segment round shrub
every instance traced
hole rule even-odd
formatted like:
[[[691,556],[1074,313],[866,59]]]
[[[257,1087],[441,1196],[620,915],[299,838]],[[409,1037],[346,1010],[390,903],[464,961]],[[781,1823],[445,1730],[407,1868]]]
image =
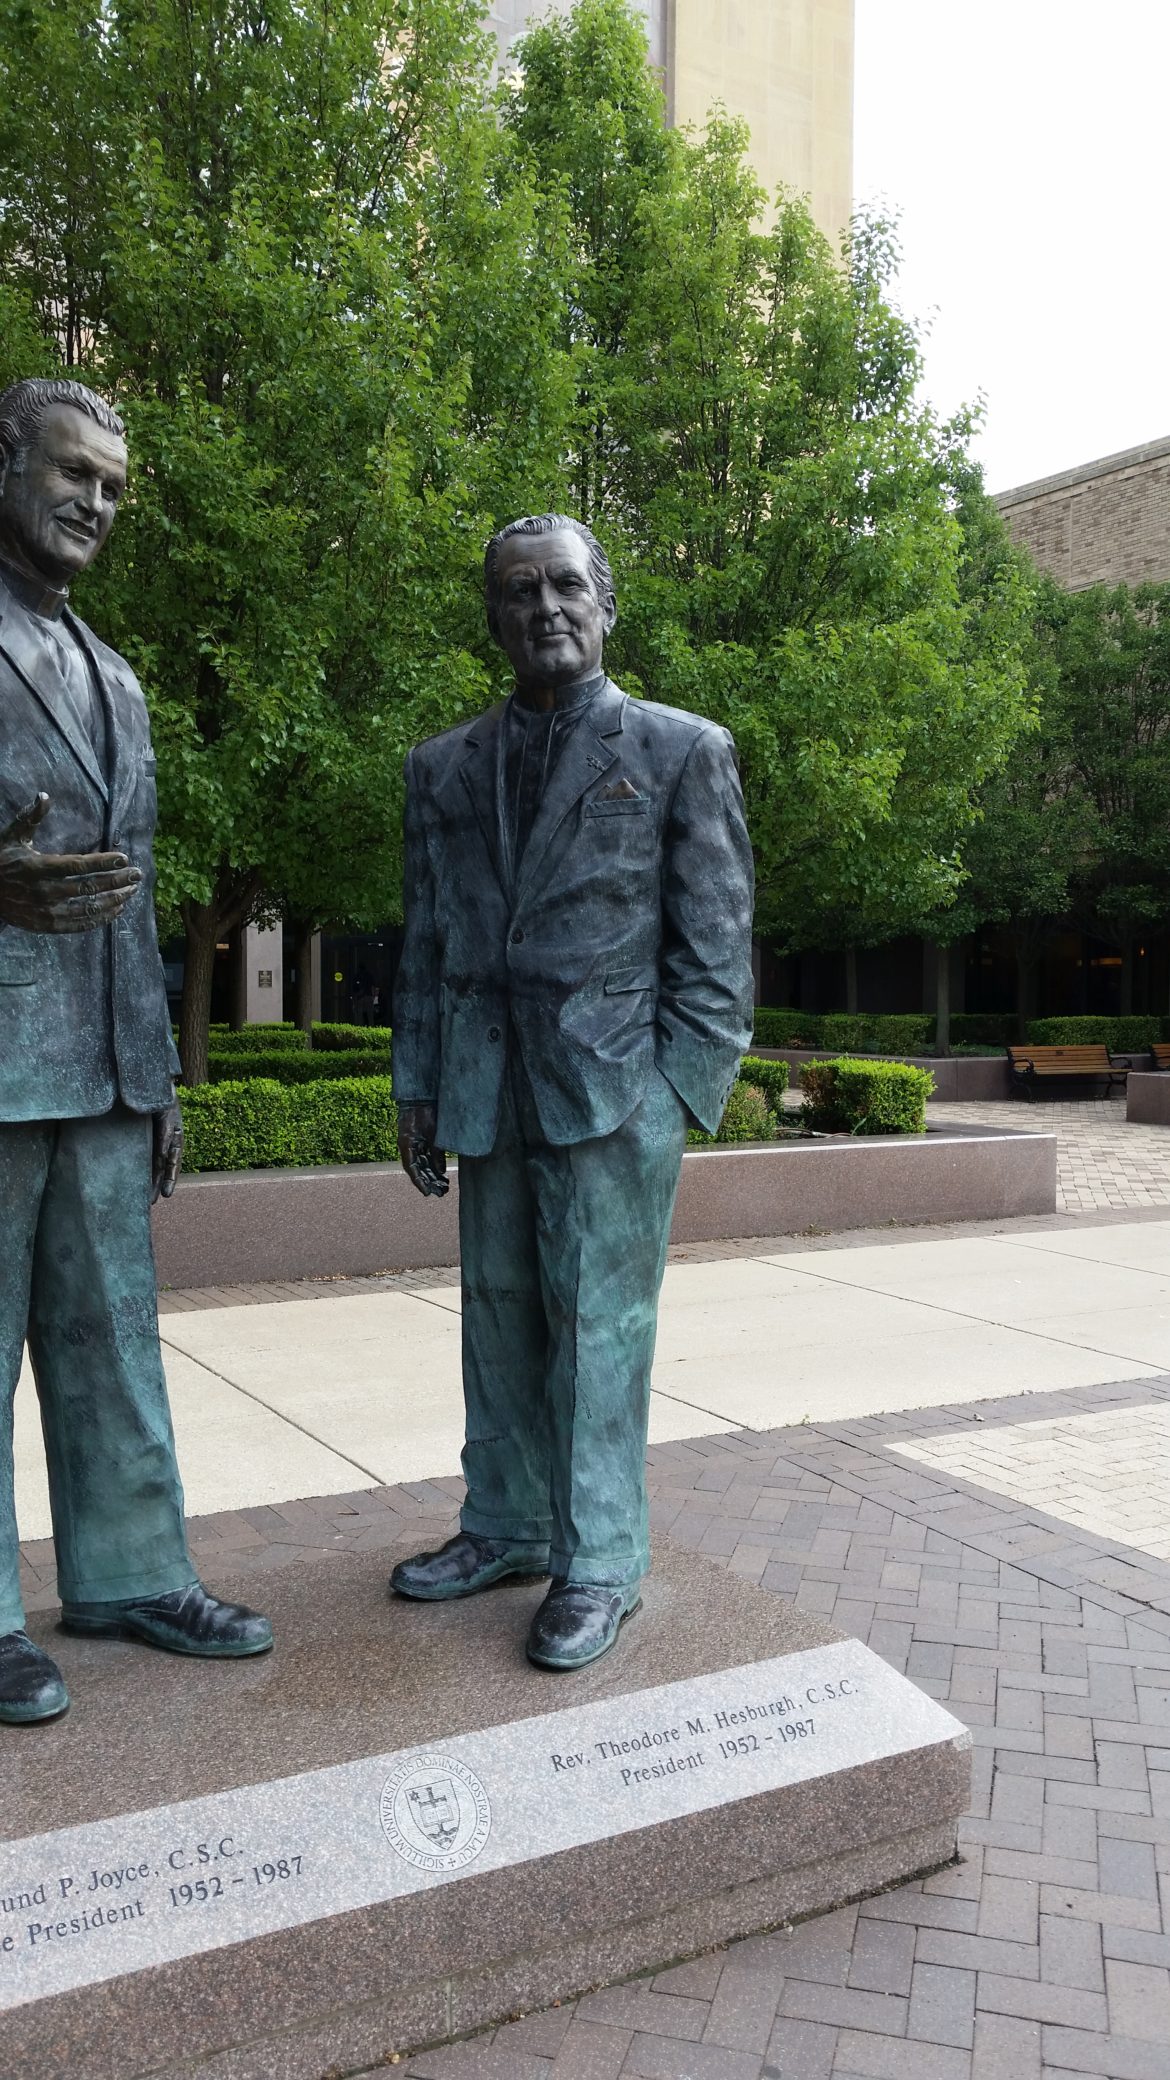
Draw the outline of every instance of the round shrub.
[[[922,1134],[925,1130],[925,1105],[935,1085],[932,1072],[909,1065],[891,1062],[854,1060],[847,1057],[805,1065],[801,1071],[804,1122],[813,1130],[826,1133],[871,1134]]]

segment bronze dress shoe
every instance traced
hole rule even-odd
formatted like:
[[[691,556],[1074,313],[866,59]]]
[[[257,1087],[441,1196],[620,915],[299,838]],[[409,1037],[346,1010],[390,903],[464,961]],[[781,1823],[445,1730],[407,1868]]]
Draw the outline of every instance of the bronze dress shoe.
[[[526,1647],[529,1660],[539,1667],[562,1672],[584,1666],[609,1651],[615,1643],[622,1623],[641,1607],[640,1585],[636,1583],[625,1587],[555,1580],[532,1620]]]
[[[154,1597],[106,1602],[64,1605],[60,1625],[68,1633],[139,1641],[171,1652],[203,1658],[244,1658],[263,1654],[273,1647],[273,1636],[269,1620],[245,1607],[220,1601],[209,1594],[198,1580],[186,1588]]]
[[[510,1577],[538,1578],[548,1573],[548,1547],[493,1540],[462,1530],[434,1552],[420,1554],[396,1564],[389,1581],[393,1593],[415,1600],[450,1600],[474,1594]]]
[[[69,1697],[60,1671],[52,1659],[21,1630],[0,1637],[0,1723],[13,1724],[36,1723],[58,1717],[68,1709]]]

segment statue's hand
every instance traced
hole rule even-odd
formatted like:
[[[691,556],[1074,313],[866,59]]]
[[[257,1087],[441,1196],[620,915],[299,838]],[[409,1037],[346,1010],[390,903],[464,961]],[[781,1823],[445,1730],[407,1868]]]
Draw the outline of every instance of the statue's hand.
[[[141,884],[142,874],[122,853],[59,855],[40,853],[33,848],[32,835],[50,807],[49,795],[42,793],[0,833],[0,922],[29,931],[59,934],[92,930],[114,922]]]
[[[403,1167],[414,1186],[426,1196],[444,1196],[449,1190],[445,1152],[435,1144],[436,1122],[436,1108],[431,1104],[404,1105],[399,1109],[398,1132],[398,1150]]]
[[[169,1199],[173,1194],[181,1169],[184,1139],[181,1110],[175,1099],[170,1105],[153,1115],[152,1195],[150,1203],[155,1204],[159,1198]]]

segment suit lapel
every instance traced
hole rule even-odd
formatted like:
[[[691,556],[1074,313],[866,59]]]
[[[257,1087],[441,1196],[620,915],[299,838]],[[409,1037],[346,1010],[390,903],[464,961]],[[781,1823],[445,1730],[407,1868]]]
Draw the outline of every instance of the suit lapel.
[[[110,824],[113,829],[119,824],[129,796],[136,782],[135,759],[137,736],[129,683],[119,662],[79,619],[67,611],[64,618],[88,660],[104,713],[106,738],[106,761],[109,778]]]
[[[595,698],[591,713],[570,730],[537,813],[522,860],[516,899],[522,899],[543,867],[548,850],[572,808],[588,788],[613,764],[618,753],[606,739],[621,733],[626,698],[607,680]]]
[[[497,778],[498,747],[501,740],[504,703],[499,702],[479,718],[465,740],[463,757],[458,770],[460,781],[469,796],[486,845],[491,863],[502,888],[507,888],[501,843]]]
[[[108,799],[108,787],[93,747],[72,711],[71,704],[60,697],[57,667],[50,652],[39,639],[20,604],[10,597],[5,600],[0,626],[0,651],[36,699],[101,797]]]

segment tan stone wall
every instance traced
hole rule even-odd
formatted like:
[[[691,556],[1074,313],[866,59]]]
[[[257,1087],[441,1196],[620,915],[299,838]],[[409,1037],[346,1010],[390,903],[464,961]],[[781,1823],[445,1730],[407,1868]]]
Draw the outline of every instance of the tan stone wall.
[[[996,500],[1013,538],[1028,550],[1038,565],[1071,591],[1099,583],[1170,582],[1170,442],[1169,438],[1000,494]]]
[[[674,121],[701,126],[715,101],[748,120],[752,135],[752,160],[771,197],[780,183],[810,197],[814,219],[835,245],[849,222],[852,204],[854,0],[672,0],[668,61],[668,91]]]
[[[637,0],[647,20],[652,62],[664,68],[670,119],[701,128],[715,102],[748,120],[752,136],[752,159],[761,182],[772,197],[780,183],[809,197],[815,221],[836,245],[850,218],[852,200],[854,0]],[[530,19],[568,10],[570,0],[490,0],[489,20],[505,52]]]

